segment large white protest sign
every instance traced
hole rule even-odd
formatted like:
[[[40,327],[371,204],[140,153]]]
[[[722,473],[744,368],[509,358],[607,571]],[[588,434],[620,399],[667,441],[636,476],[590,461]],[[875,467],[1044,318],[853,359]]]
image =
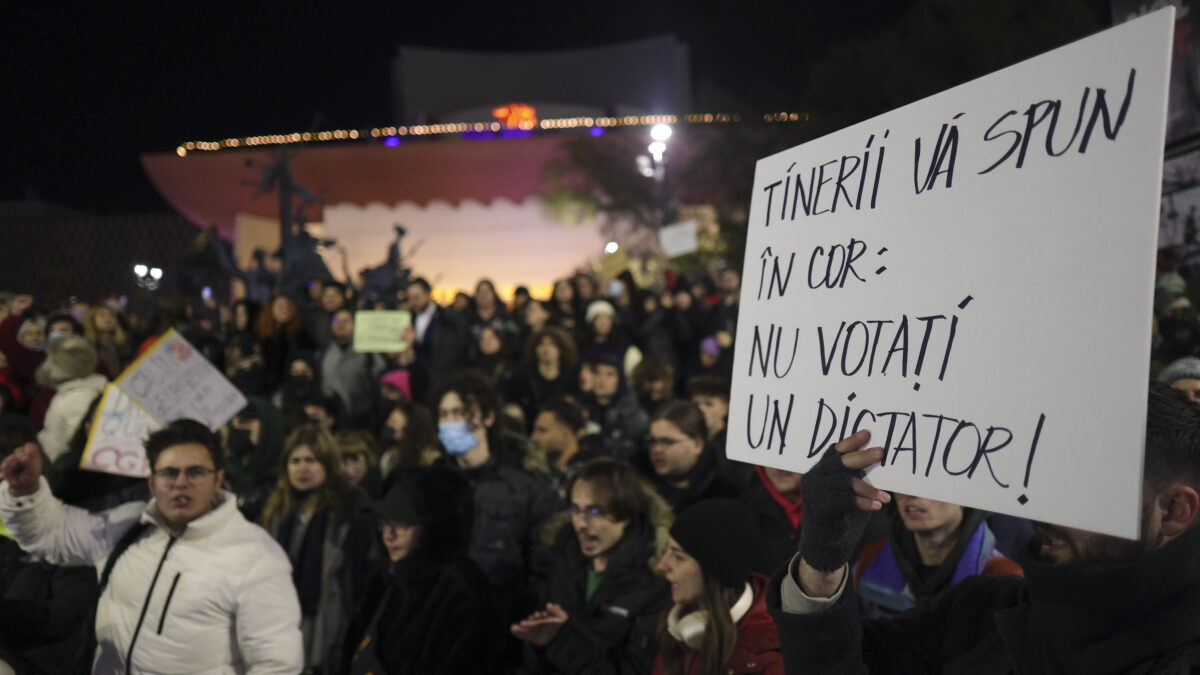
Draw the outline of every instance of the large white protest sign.
[[[108,473],[145,478],[151,471],[145,452],[144,443],[149,434],[163,426],[131,399],[117,386],[110,383],[106,387],[90,428],[81,468]]]
[[[154,418],[164,423],[184,418],[196,420],[215,430],[225,423],[247,404],[246,398],[212,364],[176,331],[170,330],[148,351],[140,357],[116,380],[116,384]]]
[[[93,418],[80,468],[122,475],[146,476],[150,470],[143,443],[151,432],[172,421],[187,418],[201,422],[214,431],[230,419],[247,404],[246,399],[206,358],[173,329],[161,337],[153,347],[138,358],[112,383],[107,386]]]
[[[757,162],[738,326],[727,452],[734,459],[805,472],[828,445],[862,427],[887,454],[868,479],[881,488],[1127,537],[1138,535],[1153,279],[1173,11],[1166,9],[838,132]]]

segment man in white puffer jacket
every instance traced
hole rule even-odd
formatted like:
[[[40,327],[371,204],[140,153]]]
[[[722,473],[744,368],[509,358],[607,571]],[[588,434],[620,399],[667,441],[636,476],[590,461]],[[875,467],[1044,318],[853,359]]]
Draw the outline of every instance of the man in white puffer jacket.
[[[54,564],[93,565],[102,570],[117,544],[127,545],[113,566],[99,601],[95,625],[97,645],[92,671],[97,674],[140,673],[299,673],[303,666],[299,605],[287,556],[265,531],[242,517],[233,494],[220,489],[224,477],[219,440],[202,423],[181,419],[152,434],[145,445],[154,472],[149,479],[153,499],[148,503],[130,503],[96,514],[65,505],[53,496],[41,472],[41,452],[34,441],[15,449],[0,465],[0,516],[15,540],[27,551]]]

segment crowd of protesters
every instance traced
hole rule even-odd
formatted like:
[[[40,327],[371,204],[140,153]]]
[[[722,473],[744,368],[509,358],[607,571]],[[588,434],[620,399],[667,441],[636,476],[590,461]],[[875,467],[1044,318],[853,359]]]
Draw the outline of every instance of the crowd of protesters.
[[[791,472],[729,461],[724,452],[740,285],[736,270],[685,277],[669,276],[644,289],[627,273],[603,281],[583,272],[554,283],[552,298],[537,300],[521,287],[507,303],[486,278],[446,306],[433,301],[431,285],[418,276],[387,297],[365,300],[341,282],[314,277],[302,293],[274,293],[263,304],[165,295],[150,320],[125,315],[115,301],[48,307],[33,295],[0,293],[0,419],[0,514],[12,535],[0,538],[0,672],[169,672],[181,663],[171,645],[193,644],[196,617],[167,618],[194,593],[181,567],[171,583],[159,580],[165,562],[187,546],[189,528],[224,509],[262,527],[264,568],[287,580],[284,599],[265,600],[273,613],[259,637],[218,642],[216,672],[425,673],[767,673],[788,672],[831,672],[827,645],[792,649],[789,642],[821,643],[828,631],[813,618],[833,613],[887,621],[919,609],[973,575],[1020,576],[1033,530],[1028,522],[907,495],[877,496],[856,478],[832,481],[838,459],[857,470],[863,438],[851,438],[828,452],[815,481]],[[216,433],[174,422],[147,443],[153,474],[149,481],[79,469],[103,387],[172,327],[194,345],[240,389],[250,403]],[[137,534],[112,534],[100,544],[54,543],[42,518],[111,528],[124,503],[150,501],[140,525],[167,532],[147,563],[155,581],[117,589],[137,555]],[[404,351],[360,354],[352,346],[356,309],[408,309]],[[1169,321],[1182,295],[1161,304],[1156,357],[1200,357],[1200,328],[1188,335]],[[1200,358],[1164,367],[1163,380],[1200,382]],[[831,509],[822,497],[839,488],[843,505],[852,483],[864,511]],[[844,650],[860,649],[863,629],[837,626]],[[198,463],[186,467],[170,460],[193,447],[206,449]],[[184,513],[207,484],[208,508]],[[249,625],[238,605],[236,626]],[[141,507],[122,516],[132,525]]]

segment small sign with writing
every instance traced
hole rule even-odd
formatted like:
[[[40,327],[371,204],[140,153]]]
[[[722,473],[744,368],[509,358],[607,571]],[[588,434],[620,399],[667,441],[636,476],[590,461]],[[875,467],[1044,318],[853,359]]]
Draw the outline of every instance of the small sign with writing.
[[[694,252],[699,248],[697,233],[697,225],[694,219],[663,227],[659,232],[660,245],[668,257],[674,257]]]
[[[367,310],[355,312],[354,321],[353,348],[355,352],[366,353],[396,353],[406,351],[408,346],[401,336],[405,329],[411,325],[412,317],[410,312],[402,310]]]

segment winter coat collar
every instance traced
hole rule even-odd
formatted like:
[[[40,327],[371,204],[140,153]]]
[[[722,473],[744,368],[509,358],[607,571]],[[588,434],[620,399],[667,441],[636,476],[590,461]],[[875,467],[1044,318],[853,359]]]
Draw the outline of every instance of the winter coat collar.
[[[197,541],[215,534],[240,515],[237,509],[237,499],[232,493],[223,490],[218,492],[215,498],[217,504],[212,510],[200,517],[186,524],[179,538],[190,541]],[[158,508],[155,500],[150,500],[144,509],[139,521],[156,526],[169,534],[174,535]]]
[[[1026,578],[1026,595],[1018,607],[997,613],[997,622],[1015,661],[1052,658],[1064,672],[1108,673],[1126,671],[1137,665],[1169,659],[1200,642],[1200,529],[1195,528],[1174,541],[1131,562],[1117,565],[1072,565],[1054,568],[1031,559],[1032,548],[1026,550],[1022,563]]]

